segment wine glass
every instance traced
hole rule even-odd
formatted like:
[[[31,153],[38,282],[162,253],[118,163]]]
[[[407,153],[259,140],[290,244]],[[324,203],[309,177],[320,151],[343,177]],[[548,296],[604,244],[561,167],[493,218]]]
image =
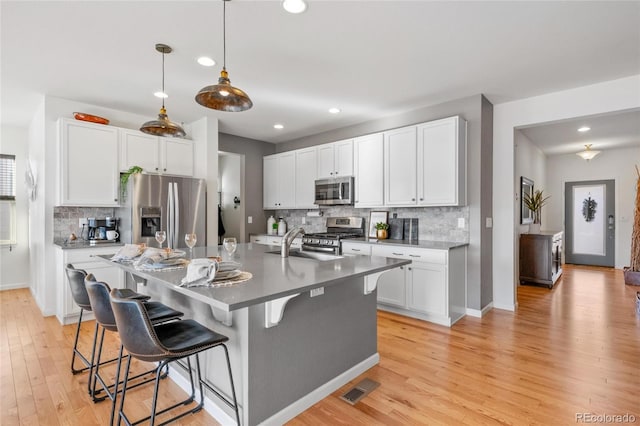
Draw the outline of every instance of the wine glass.
[[[223,239],[223,246],[226,251],[230,257],[234,254],[237,248],[237,242],[236,238],[232,237],[228,237]]]
[[[193,259],[193,248],[195,245],[197,241],[197,237],[195,233],[187,233],[184,238],[185,242],[185,244],[189,247],[191,256]]]
[[[166,239],[166,231],[156,231],[155,234],[155,238],[158,243],[159,243],[161,249],[163,243]]]

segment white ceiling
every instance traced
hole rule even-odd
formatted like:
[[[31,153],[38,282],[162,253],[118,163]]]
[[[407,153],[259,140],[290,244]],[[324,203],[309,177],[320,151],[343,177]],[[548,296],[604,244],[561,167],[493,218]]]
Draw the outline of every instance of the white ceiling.
[[[297,16],[286,13],[277,1],[233,1],[227,4],[227,66],[232,84],[248,92],[254,103],[253,109],[240,113],[224,113],[205,109],[193,100],[198,90],[217,81],[222,61],[222,1],[128,1],[1,2],[1,119],[3,124],[26,125],[43,94],[114,108],[155,118],[161,102],[151,94],[161,87],[161,55],[154,50],[155,43],[169,44],[175,51],[166,57],[166,105],[172,121],[191,122],[206,115],[219,118],[221,132],[277,143],[483,92],[494,104],[640,73],[640,2],[553,2],[311,1],[306,12]],[[194,60],[205,53],[219,62],[214,68],[202,68]],[[326,111],[338,105],[344,112],[333,116]],[[272,128],[277,121],[286,127],[279,131]]]

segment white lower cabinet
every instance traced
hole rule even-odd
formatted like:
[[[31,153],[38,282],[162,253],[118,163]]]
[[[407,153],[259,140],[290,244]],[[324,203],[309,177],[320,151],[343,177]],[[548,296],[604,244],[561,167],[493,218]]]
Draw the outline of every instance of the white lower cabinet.
[[[56,316],[62,324],[68,324],[76,322],[81,310],[76,304],[72,296],[69,284],[65,270],[67,264],[71,264],[77,269],[83,269],[88,273],[92,273],[98,281],[106,282],[112,288],[123,288],[125,284],[124,272],[119,268],[92,258],[96,255],[113,254],[117,251],[119,247],[95,247],[97,248],[77,249],[68,249],[64,250],[60,248],[57,251],[57,262],[58,267],[57,276],[58,299]],[[83,320],[89,319],[93,319],[92,313],[83,313]]]
[[[466,249],[462,247],[446,250],[440,250],[403,246],[381,245],[371,245],[371,255],[412,260],[411,264],[382,273],[377,282],[377,298],[378,308],[444,325],[450,326],[465,314],[466,262]],[[349,248],[366,247],[366,244],[354,244]]]

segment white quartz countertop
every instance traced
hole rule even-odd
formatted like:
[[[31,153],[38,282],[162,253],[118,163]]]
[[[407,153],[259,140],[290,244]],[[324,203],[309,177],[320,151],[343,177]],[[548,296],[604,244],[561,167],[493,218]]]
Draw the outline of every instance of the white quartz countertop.
[[[79,239],[74,241],[62,240],[54,240],[54,245],[55,245],[64,250],[71,249],[103,248],[110,247],[114,247],[114,252],[120,247],[124,245],[124,243],[120,242],[104,240],[93,244],[89,241]]]
[[[318,287],[338,285],[347,278],[361,277],[412,263],[406,260],[386,258],[377,256],[358,256],[348,255],[336,260],[322,261],[293,257],[281,258],[279,254],[266,253],[275,250],[273,246],[248,243],[239,245],[232,259],[242,264],[241,270],[250,272],[253,276],[251,280],[230,286],[214,288],[200,287],[185,288],[178,286],[186,273],[186,268],[153,272],[137,270],[131,265],[110,262],[108,255],[96,257],[119,267],[140,277],[169,287],[176,291],[195,298],[225,311],[231,311],[273,300],[286,296],[304,292]],[[221,247],[201,247],[193,249],[193,258],[201,258],[211,256],[221,256],[225,260],[230,259]]]

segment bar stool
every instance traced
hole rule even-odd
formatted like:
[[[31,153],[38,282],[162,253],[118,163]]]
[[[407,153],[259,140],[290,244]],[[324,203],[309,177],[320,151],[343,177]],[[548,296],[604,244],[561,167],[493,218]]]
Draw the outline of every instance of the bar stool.
[[[114,384],[108,385],[100,374],[99,369],[105,330],[118,332],[110,299],[110,288],[107,283],[96,281],[93,274],[88,274],[85,280],[85,285],[96,320],[101,327],[98,346],[96,353],[96,366],[90,370],[91,388],[90,394],[95,402],[102,401],[108,397],[112,401],[111,418],[110,424],[113,424],[116,398],[118,389],[123,348],[121,343],[119,353]],[[159,302],[140,301],[148,308],[150,321],[155,324],[181,319],[184,314]],[[136,379],[155,372],[156,368],[137,375],[131,379]],[[99,385],[105,393],[104,397],[99,398],[95,397],[99,391],[95,388]],[[155,379],[152,378],[138,382],[129,388],[134,388]],[[125,296],[129,293],[125,289],[120,290]]]
[[[86,371],[94,366],[94,360],[93,356],[96,346],[98,330],[98,324],[96,321],[93,339],[91,361],[78,349],[78,343],[84,311],[92,311],[88,293],[85,286],[85,280],[87,272],[81,269],[77,269],[71,264],[66,264],[66,273],[74,302],[80,307],[80,313],[77,324],[72,355],[71,366],[71,371],[73,375]],[[148,300],[149,296],[137,293],[128,289],[123,289],[123,296],[129,298],[135,298],[139,300]],[[75,369],[75,361],[77,355],[86,367]],[[89,379],[87,386],[88,392],[91,393],[91,379]],[[114,358],[101,363],[105,364],[118,360]]]
[[[231,388],[233,402],[214,390],[214,394],[235,411],[237,424],[240,425],[240,419],[228,350],[225,344],[229,338],[211,330],[191,319],[155,325],[151,322],[150,313],[146,305],[138,301],[124,298],[118,288],[111,291],[111,303],[122,342],[129,355],[124,374],[124,386],[120,403],[118,425],[122,419],[130,426],[150,420],[150,426],[155,425],[156,417],[181,405],[185,405],[195,400],[195,385],[191,368],[189,372],[192,393],[187,399],[157,412],[157,402],[161,369],[171,362],[186,358],[190,368],[191,364],[189,357],[195,355],[197,377],[200,394],[200,400],[197,406],[161,423],[163,425],[198,411],[203,407],[204,399],[203,384],[212,389],[202,380],[198,353],[219,346],[224,349]],[[150,416],[131,422],[124,412],[124,407],[131,357],[148,362],[158,362],[155,378],[155,383]]]

